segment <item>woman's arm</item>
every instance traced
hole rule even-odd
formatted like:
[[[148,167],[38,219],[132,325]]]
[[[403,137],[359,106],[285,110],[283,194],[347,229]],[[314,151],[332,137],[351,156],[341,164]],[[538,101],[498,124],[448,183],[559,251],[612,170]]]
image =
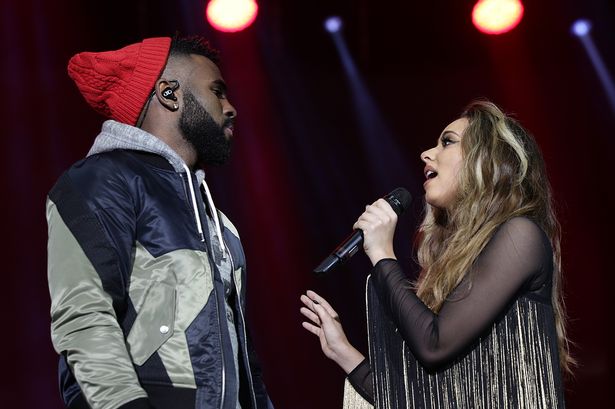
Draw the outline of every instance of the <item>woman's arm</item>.
[[[392,318],[399,328],[401,334],[418,360],[427,368],[437,368],[453,360],[468,346],[482,335],[506,309],[531,278],[551,274],[551,248],[545,235],[537,225],[527,218],[515,218],[503,224],[474,263],[470,272],[453,293],[447,299],[438,314],[433,313],[415,294],[409,287],[408,281],[395,259],[380,259],[372,271],[373,284],[382,303],[391,313]]]
[[[308,290],[306,295],[302,295],[300,299],[304,305],[300,310],[303,315],[311,321],[301,323],[304,328],[319,337],[321,347],[325,356],[337,363],[348,375],[365,357],[349,343],[341,325],[338,315],[326,300],[313,291]]]
[[[324,354],[339,365],[344,371],[355,390],[369,402],[373,404],[373,388],[369,361],[355,348],[348,341],[336,312],[325,299],[313,291],[307,291],[305,295],[301,295],[301,301],[304,305],[300,310],[303,315],[310,320],[302,323],[303,327],[318,337]]]

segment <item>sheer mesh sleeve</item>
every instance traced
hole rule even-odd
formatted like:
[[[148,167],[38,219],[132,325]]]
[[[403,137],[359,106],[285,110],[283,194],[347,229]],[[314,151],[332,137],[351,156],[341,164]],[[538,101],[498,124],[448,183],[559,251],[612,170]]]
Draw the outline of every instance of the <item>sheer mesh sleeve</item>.
[[[373,384],[371,368],[368,359],[364,359],[359,365],[348,374],[347,378],[354,389],[366,400],[373,405],[374,401]]]
[[[509,220],[500,227],[473,265],[471,272],[452,293],[442,307],[439,314],[434,314],[409,288],[408,281],[396,260],[384,259],[377,263],[372,272],[374,287],[385,309],[389,311],[402,336],[419,362],[428,369],[436,369],[452,361],[483,334],[517,297],[521,290],[540,290],[551,277],[552,267],[552,252],[549,241],[543,231],[531,220],[520,217]]]

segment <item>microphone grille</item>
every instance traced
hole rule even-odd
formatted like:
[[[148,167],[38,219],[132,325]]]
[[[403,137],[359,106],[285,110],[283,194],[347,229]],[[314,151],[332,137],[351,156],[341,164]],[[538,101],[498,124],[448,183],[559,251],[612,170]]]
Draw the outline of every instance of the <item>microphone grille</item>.
[[[385,196],[384,198],[391,206],[396,213],[400,215],[408,208],[412,200],[412,197],[408,190],[402,187],[397,188]]]

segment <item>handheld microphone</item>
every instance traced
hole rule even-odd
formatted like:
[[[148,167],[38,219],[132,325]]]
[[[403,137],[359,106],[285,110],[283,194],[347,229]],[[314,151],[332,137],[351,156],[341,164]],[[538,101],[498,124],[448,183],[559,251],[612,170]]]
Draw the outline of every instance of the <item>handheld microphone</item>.
[[[363,232],[360,230],[355,230],[324,260],[312,271],[316,274],[322,275],[330,271],[336,266],[350,259],[358,250],[363,241]],[[412,200],[410,193],[404,188],[397,188],[390,193],[383,197],[391,206],[397,215],[401,215],[409,206]]]

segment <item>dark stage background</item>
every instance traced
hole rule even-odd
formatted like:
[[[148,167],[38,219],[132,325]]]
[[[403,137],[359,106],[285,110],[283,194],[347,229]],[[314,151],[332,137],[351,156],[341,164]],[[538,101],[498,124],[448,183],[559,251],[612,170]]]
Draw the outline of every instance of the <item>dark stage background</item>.
[[[615,4],[605,0],[525,1],[526,15],[516,30],[501,36],[485,36],[472,27],[469,14],[475,1],[261,0],[259,17],[253,26],[237,35],[215,32],[202,20],[204,2],[193,0],[163,1],[3,0],[0,18],[2,61],[1,81],[3,216],[3,281],[1,303],[3,314],[1,408],[61,408],[56,377],[56,358],[49,337],[49,299],[46,280],[46,227],[44,208],[46,194],[63,170],[85,155],[103,120],[84,101],[66,74],[66,62],[75,52],[115,49],[149,36],[171,35],[175,32],[206,35],[222,52],[222,67],[238,117],[234,155],[229,165],[207,170],[211,189],[218,206],[233,220],[242,234],[249,265],[249,316],[270,393],[278,408],[340,408],[344,373],[322,355],[316,339],[302,329],[298,298],[307,288],[319,291],[337,307],[350,339],[365,350],[364,281],[370,265],[362,254],[334,274],[318,280],[309,272],[348,232],[365,205],[398,186],[406,186],[416,198],[411,210],[400,220],[396,246],[410,277],[416,273],[411,258],[412,233],[422,211],[422,166],[418,154],[435,143],[440,131],[475,97],[488,97],[514,114],[534,133],[545,154],[563,228],[563,252],[571,335],[580,365],[567,387],[568,408],[612,407],[615,379],[612,346],[612,238],[614,139],[615,121],[604,92],[579,41],[569,33],[573,20],[583,16],[594,21],[592,35],[610,70],[615,72]],[[344,37],[371,99],[353,91],[330,36],[322,28],[323,18],[336,13],[345,19]]]

